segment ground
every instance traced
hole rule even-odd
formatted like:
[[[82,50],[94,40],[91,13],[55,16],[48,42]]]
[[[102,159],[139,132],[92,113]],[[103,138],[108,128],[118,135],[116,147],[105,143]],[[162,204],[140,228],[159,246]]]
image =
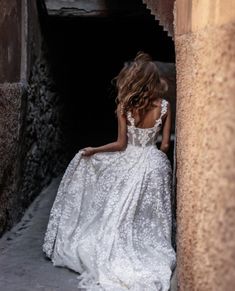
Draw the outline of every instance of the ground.
[[[0,290],[9,291],[34,291],[38,290],[47,291],[77,291],[77,273],[73,272],[66,268],[54,267],[49,259],[47,259],[42,251],[43,239],[47,224],[49,214],[61,177],[58,177],[52,181],[49,187],[45,188],[32,204],[26,212],[22,220],[10,231],[4,235],[0,241]],[[173,277],[171,291],[176,291],[175,273]]]

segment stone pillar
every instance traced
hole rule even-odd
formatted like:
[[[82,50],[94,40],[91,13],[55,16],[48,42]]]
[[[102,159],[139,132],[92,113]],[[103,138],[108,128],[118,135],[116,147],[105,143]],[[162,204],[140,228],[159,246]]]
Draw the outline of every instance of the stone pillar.
[[[177,158],[177,248],[178,264],[177,269],[179,290],[186,291],[233,291],[235,284],[235,138],[235,7],[235,2],[227,0],[176,0],[175,38],[176,54],[177,86],[177,112],[176,116],[177,136],[176,148]]]

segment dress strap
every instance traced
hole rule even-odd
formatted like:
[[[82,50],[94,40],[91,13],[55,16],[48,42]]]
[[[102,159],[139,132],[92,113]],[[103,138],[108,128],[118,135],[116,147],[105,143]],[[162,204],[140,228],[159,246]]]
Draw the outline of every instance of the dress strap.
[[[160,117],[157,121],[162,118],[163,115],[167,113],[167,109],[168,101],[166,99],[162,99],[161,106],[161,113]],[[135,126],[135,121],[130,111],[128,111],[127,114],[127,120],[130,122],[131,126]]]
[[[167,113],[167,109],[168,101],[166,99],[162,99],[161,106],[161,119],[163,115]]]
[[[129,110],[127,113],[127,118],[131,125],[132,126],[136,125],[135,124],[134,118],[133,118],[131,113]]]

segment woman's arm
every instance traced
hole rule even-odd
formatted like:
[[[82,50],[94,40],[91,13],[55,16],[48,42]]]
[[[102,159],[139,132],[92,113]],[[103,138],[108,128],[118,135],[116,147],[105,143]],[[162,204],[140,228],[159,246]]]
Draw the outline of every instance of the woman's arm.
[[[165,120],[163,128],[162,136],[162,140],[160,148],[160,150],[164,152],[166,154],[169,149],[170,143],[171,125],[171,107],[169,101],[167,105],[168,106],[167,110],[167,114]]]
[[[122,114],[121,109],[121,105],[119,104],[117,108],[118,128],[118,136],[117,141],[98,147],[90,147],[82,149],[83,153],[81,153],[85,156],[89,156],[92,155],[96,153],[103,152],[107,152],[120,151],[125,150],[127,143],[127,128],[126,119],[125,115]]]

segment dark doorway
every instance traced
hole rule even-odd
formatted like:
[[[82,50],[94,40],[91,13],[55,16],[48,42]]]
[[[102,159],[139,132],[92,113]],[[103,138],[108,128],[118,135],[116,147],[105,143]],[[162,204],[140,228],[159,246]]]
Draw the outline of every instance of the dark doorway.
[[[49,58],[51,62],[57,86],[63,104],[63,129],[68,147],[70,158],[81,148],[87,146],[97,146],[111,141],[116,138],[116,134],[115,99],[114,89],[111,84],[111,80],[115,77],[126,61],[133,59],[138,50],[142,50],[151,54],[156,61],[175,63],[174,44],[172,41],[158,24],[148,10],[144,9],[142,14],[137,16],[122,17],[120,16],[105,18],[80,18],[48,17],[46,27],[46,38],[49,49]]]

